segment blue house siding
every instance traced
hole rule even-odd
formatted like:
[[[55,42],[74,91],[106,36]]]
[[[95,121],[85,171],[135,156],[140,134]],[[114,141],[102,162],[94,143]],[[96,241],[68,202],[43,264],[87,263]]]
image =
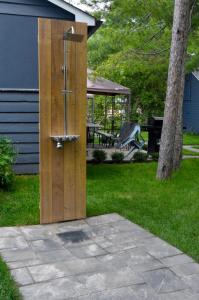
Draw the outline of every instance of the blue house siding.
[[[189,74],[186,78],[185,84],[184,103],[183,111],[184,127],[186,127],[186,131],[191,132],[199,133],[199,81],[193,74]]]
[[[29,174],[38,173],[39,169],[39,98],[38,91],[34,91],[38,88],[38,23],[38,17],[61,19],[70,20],[76,20],[74,15],[54,5],[45,0],[0,0],[0,136],[5,136],[11,139],[18,153],[15,168],[16,173],[21,174]]]
[[[8,14],[15,15],[40,17],[51,18],[65,19],[70,20],[74,20],[74,15],[60,8],[53,4],[52,4],[45,0],[0,0],[0,14]]]
[[[0,0],[0,76],[0,88],[5,88],[34,89],[38,88],[38,17],[58,18],[60,19],[73,20],[76,18],[72,14],[67,12],[44,0],[25,0],[20,0],[4,1]]]
[[[16,163],[14,168],[17,174],[27,174],[38,173],[39,167],[39,108],[38,93],[25,91],[27,92],[4,92],[0,93],[0,136],[7,137],[12,140],[14,146],[17,152],[17,158]]]

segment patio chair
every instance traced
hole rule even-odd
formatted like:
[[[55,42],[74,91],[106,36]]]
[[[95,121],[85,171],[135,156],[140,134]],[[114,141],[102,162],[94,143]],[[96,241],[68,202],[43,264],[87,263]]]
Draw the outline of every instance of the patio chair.
[[[99,130],[98,132],[97,130],[97,134],[99,138],[99,144],[100,144],[105,147],[108,148],[112,146],[113,146],[114,142],[114,136],[110,133],[108,133],[104,131]]]
[[[129,151],[125,157],[129,156],[134,150],[141,150],[143,147],[145,143],[145,142],[141,134],[141,129],[140,125],[135,123],[129,122],[125,122],[121,128],[119,137],[118,137],[116,145],[116,148],[121,149],[125,149],[123,148],[128,147],[129,149]]]

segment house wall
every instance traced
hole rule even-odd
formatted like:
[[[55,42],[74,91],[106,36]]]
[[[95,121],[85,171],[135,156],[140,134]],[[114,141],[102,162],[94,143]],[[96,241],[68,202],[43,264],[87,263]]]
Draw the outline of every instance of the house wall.
[[[55,6],[44,0],[14,0],[4,1],[0,0],[0,76],[0,88],[29,88],[33,89],[38,88],[38,46],[37,37],[38,27],[37,22],[38,17],[57,18],[69,20],[74,20],[74,15],[71,14]]]
[[[70,20],[76,20],[74,15],[61,9],[45,0],[0,0],[0,136],[6,136],[12,139],[13,143],[16,148],[18,153],[15,169],[18,174],[29,174],[38,172],[39,154],[39,120],[38,116],[39,110],[39,98],[38,91],[34,91],[38,88],[38,49],[37,34],[38,28],[37,23],[38,17],[61,19]]]
[[[39,110],[38,93],[32,92],[0,92],[0,136],[7,137],[13,141],[13,144],[17,152],[17,158],[16,163],[14,168],[17,174],[27,174],[38,173],[39,169]]]
[[[193,74],[189,74],[186,78],[185,87],[184,100],[183,117],[184,123],[184,127],[186,127],[186,131],[191,132],[199,133],[199,81]]]

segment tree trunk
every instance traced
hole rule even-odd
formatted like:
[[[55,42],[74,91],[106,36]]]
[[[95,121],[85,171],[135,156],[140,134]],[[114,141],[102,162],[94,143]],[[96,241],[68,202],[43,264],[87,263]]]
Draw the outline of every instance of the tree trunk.
[[[178,108],[178,112],[176,130],[175,141],[174,148],[173,167],[174,170],[176,170],[180,168],[182,158],[183,142],[183,103],[184,95],[185,75],[185,67],[183,67],[183,69],[184,75],[182,76],[181,85],[181,89],[180,102]],[[191,0],[190,2],[189,15],[187,27],[189,33],[189,30],[191,26],[191,19],[192,11],[194,6],[195,0]],[[187,36],[188,38],[188,33]]]
[[[176,154],[180,151],[175,151],[175,143],[180,136],[180,125],[183,121],[180,121],[182,109],[183,94],[184,88],[184,69],[186,52],[188,35],[191,5],[193,2],[193,0],[175,0],[174,17],[173,23],[172,38],[170,57],[169,69],[168,73],[167,92],[165,106],[163,126],[161,140],[159,160],[157,174],[157,178],[162,180],[168,178],[171,174],[173,170],[174,165],[174,154],[178,155]],[[177,131],[177,121],[179,117],[179,127]]]
[[[177,121],[176,128],[175,141],[174,146],[173,165],[173,170],[177,170],[180,166],[182,158],[183,139],[183,107],[184,89],[185,77],[185,73],[184,71],[184,76],[182,77],[181,86],[181,90],[180,101],[178,107]]]

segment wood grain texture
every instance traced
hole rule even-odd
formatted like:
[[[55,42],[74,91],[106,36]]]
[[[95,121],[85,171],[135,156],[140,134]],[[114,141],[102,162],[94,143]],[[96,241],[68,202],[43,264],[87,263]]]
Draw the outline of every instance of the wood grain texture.
[[[48,223],[52,222],[52,159],[51,161],[52,153],[52,142],[50,138],[51,132],[51,79],[52,81],[51,72],[51,50],[52,46],[51,39],[51,21],[49,20],[39,19],[39,66],[40,64],[39,73],[40,102],[40,200],[40,219],[41,223]]]
[[[63,88],[63,75],[61,71],[61,67],[63,64],[63,24],[54,20],[51,21],[52,31],[52,58],[51,56],[52,71],[51,78],[52,76],[51,94],[52,98],[51,99],[51,135],[64,135],[64,120],[63,116],[64,108],[64,104],[62,92]],[[64,164],[63,166],[64,149],[56,149],[55,143],[52,148],[52,198],[53,222],[59,221],[64,219],[64,200],[63,202],[64,194],[63,186],[64,180]]]
[[[75,219],[75,209],[76,205],[75,190],[76,189],[75,182],[75,162],[76,158],[75,151],[75,143],[68,143],[65,148],[64,155],[64,179],[65,177],[64,186],[64,216],[65,220]],[[69,41],[66,43],[68,44],[67,51],[68,49],[67,58],[67,65],[68,69],[67,74],[67,85],[68,89],[72,91],[72,93],[68,95],[68,99],[67,122],[67,126],[68,134],[77,134],[75,126],[75,117],[76,111],[75,92],[76,88],[75,75],[76,51],[76,43]],[[75,24],[71,22],[66,30],[68,30],[72,25],[75,29]],[[70,200],[73,199],[73,201]]]
[[[39,22],[40,88],[40,122],[41,126],[40,135],[41,166],[40,171],[40,178],[41,192],[40,196],[41,208],[41,223],[47,223],[84,218],[86,215],[86,79],[87,75],[86,56],[87,28],[86,24],[72,22],[53,20],[41,20]],[[67,105],[67,134],[75,134],[80,135],[80,140],[76,142],[65,143],[63,149],[56,149],[56,145],[50,140],[50,135],[60,135],[64,134],[64,98],[62,91],[64,88],[64,77],[61,68],[64,62],[64,55],[63,34],[73,25],[76,33],[84,35],[83,42],[68,42],[68,47],[67,60],[68,64],[67,79],[67,87],[73,92],[68,96]],[[44,59],[44,53],[48,54]],[[51,42],[47,41],[50,37]]]
[[[82,216],[86,217],[86,95],[87,75],[87,33],[87,28],[86,24],[82,23],[76,23],[76,31],[84,36],[84,40],[80,43],[76,43],[76,69],[74,75],[76,79],[76,111],[75,118],[76,130],[80,135],[80,140],[75,144],[76,162],[75,173],[79,175],[75,177],[76,183],[75,182],[76,190],[76,219],[81,218]]]

